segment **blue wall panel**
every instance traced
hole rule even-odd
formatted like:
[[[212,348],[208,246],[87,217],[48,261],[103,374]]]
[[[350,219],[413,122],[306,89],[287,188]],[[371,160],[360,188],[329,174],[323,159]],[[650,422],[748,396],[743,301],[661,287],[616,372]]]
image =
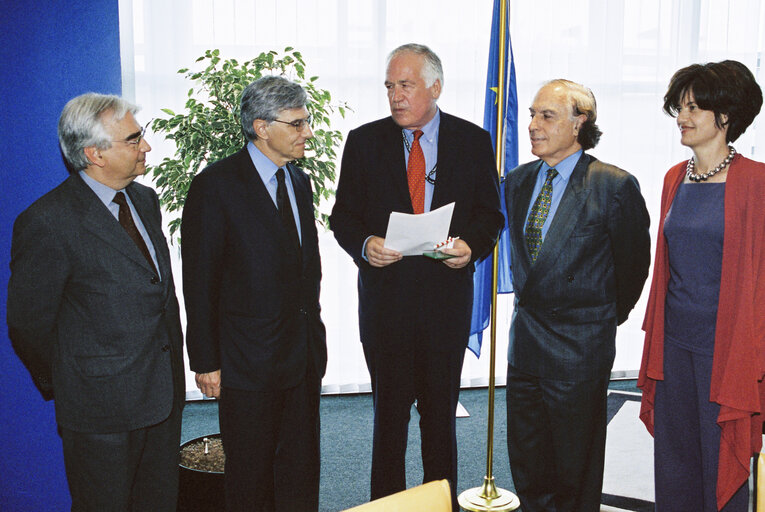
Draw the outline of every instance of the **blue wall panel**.
[[[89,91],[119,94],[121,89],[118,0],[79,0],[72,2],[49,0],[3,0],[0,27],[0,216],[0,316],[5,319],[12,225],[16,216],[37,198],[65,179],[67,175],[58,147],[56,129],[58,118],[65,103],[74,96]],[[0,335],[0,452],[0,510],[16,511],[69,510],[70,501],[52,403],[43,401],[11,347],[5,328]]]

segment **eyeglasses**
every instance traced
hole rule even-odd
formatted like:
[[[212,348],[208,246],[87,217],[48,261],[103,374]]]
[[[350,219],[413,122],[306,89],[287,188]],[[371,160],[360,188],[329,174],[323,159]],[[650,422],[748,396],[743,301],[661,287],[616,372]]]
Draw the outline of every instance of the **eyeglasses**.
[[[312,120],[312,116],[309,115],[308,117],[302,119],[298,119],[291,121],[284,121],[276,119],[272,121],[289,125],[295,128],[299,132],[303,130],[306,126],[310,127]]]
[[[113,140],[110,142],[119,142],[127,144],[132,147],[136,149],[138,148],[140,144],[144,137],[146,130],[153,120],[152,118],[145,126],[141,128],[141,130],[139,134],[136,138],[132,138],[128,140]]]

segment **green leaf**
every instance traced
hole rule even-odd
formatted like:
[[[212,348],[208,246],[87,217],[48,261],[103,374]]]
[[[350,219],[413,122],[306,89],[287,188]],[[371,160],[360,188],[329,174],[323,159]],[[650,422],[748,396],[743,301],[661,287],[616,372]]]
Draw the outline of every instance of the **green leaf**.
[[[191,179],[207,164],[237,152],[246,142],[241,132],[239,109],[241,93],[246,85],[265,75],[281,75],[291,78],[304,87],[308,96],[307,108],[320,126],[329,128],[332,117],[336,112],[343,117],[349,108],[345,102],[332,103],[330,92],[318,87],[318,75],[305,79],[306,66],[302,54],[288,46],[281,54],[274,50],[263,52],[251,60],[241,63],[234,59],[222,59],[218,49],[207,50],[195,61],[202,70],[190,71],[188,67],[179,70],[193,85],[188,91],[184,113],[176,113],[170,109],[161,109],[170,119],[156,118],[152,124],[155,133],[164,133],[165,139],[173,142],[176,148],[173,158],[165,157],[160,164],[146,169],[156,184],[162,206],[169,212],[182,212]],[[334,193],[336,153],[343,138],[341,132],[315,127],[315,137],[307,142],[305,157],[298,162],[310,176],[314,191],[314,204],[318,206],[322,199],[329,199]],[[182,219],[176,218],[168,223],[172,243],[181,241],[176,236]],[[316,209],[315,214],[318,223],[327,226],[327,216]]]

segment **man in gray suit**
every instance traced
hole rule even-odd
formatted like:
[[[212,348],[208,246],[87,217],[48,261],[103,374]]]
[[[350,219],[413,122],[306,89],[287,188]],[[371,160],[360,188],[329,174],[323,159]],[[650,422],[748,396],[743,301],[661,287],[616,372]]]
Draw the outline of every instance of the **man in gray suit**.
[[[184,396],[181,325],[167,246],[161,227],[161,213],[155,191],[132,181],[145,172],[145,155],[151,149],[134,117],[137,108],[119,97],[89,93],[70,100],[61,114],[58,130],[60,147],[71,176],[33,204],[18,217],[14,225],[7,307],[8,334],[16,351],[45,399],[54,399],[73,511],[170,511],[176,508],[181,415]]]
[[[520,166],[508,174],[505,183],[515,298],[514,312],[510,329],[507,382],[508,448],[513,479],[524,511],[588,512],[600,510],[606,431],[606,393],[615,352],[616,326],[624,322],[641,294],[650,261],[649,217],[636,179],[624,170],[602,162],[582,151],[595,147],[601,134],[595,123],[597,115],[595,99],[590,90],[568,80],[553,80],[540,88],[531,107],[529,131],[533,154],[540,159]]]

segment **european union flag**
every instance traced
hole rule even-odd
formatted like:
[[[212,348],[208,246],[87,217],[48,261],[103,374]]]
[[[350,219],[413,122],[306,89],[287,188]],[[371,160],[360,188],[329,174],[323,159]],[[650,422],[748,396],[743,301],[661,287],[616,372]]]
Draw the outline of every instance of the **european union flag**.
[[[516,79],[509,29],[509,0],[494,0],[484,113],[484,128],[490,132],[495,149],[497,138],[498,103],[501,93],[504,106],[503,112],[504,164],[501,175],[518,166],[518,134],[517,129],[518,113]],[[489,322],[492,294],[492,258],[488,257],[477,264],[474,279],[474,295],[471,331],[468,347],[476,356],[480,357],[482,335]],[[512,277],[510,263],[510,249],[504,197],[504,187],[501,186],[501,205],[506,221],[498,242],[498,272],[497,293],[512,293]],[[506,2],[505,13],[504,49],[504,71],[505,77],[503,91],[499,90],[501,2]]]

